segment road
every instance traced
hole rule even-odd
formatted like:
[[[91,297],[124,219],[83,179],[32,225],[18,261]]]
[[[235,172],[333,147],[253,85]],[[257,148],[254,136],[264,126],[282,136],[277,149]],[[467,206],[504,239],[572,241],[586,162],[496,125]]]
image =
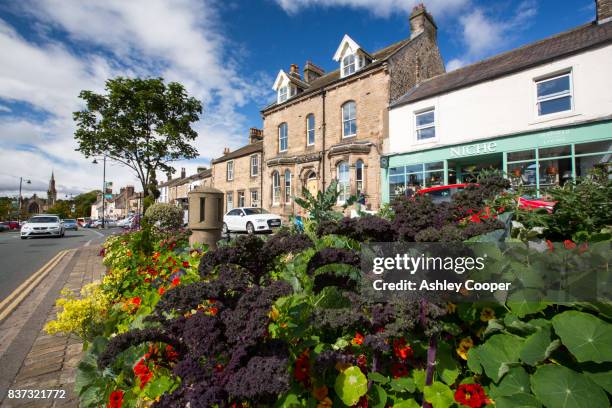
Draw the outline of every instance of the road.
[[[53,238],[41,237],[25,240],[21,240],[18,232],[0,232],[0,302],[4,299],[24,281],[57,254],[61,250],[79,247],[86,245],[100,245],[106,236],[121,231],[118,229],[98,230],[80,229],[76,231],[67,231],[64,238]]]

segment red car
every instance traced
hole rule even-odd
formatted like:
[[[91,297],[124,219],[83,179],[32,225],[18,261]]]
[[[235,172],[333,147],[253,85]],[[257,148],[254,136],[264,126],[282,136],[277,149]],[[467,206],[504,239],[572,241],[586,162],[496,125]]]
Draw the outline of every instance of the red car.
[[[434,203],[447,202],[451,200],[453,195],[467,187],[469,184],[464,183],[462,184],[455,184],[425,188],[417,191],[416,194],[430,196]],[[523,197],[519,197],[519,208],[532,209],[545,208],[550,213],[551,213],[556,202],[539,199],[530,199]]]
[[[20,229],[20,225],[18,221],[6,221],[1,223],[6,226],[10,230],[18,230]]]

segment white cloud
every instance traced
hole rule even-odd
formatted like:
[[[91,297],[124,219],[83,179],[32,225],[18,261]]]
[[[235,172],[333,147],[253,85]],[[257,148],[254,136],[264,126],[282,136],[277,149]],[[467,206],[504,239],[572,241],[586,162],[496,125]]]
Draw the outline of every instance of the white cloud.
[[[469,13],[460,17],[459,22],[461,26],[461,42],[467,49],[462,57],[452,59],[448,62],[446,67],[448,71],[456,69],[482,58],[489,56],[493,53],[503,49],[516,40],[518,34],[528,28],[531,21],[537,14],[537,4],[532,0],[523,0],[516,8],[509,17],[493,16],[481,7],[476,7]]]
[[[409,14],[414,6],[424,1],[421,0],[275,0],[282,9],[289,14],[294,14],[305,8],[314,7],[350,7],[358,9],[365,9],[370,11],[377,16],[386,17],[395,13]],[[426,2],[427,9],[436,17],[444,17],[453,13],[458,9],[467,4],[470,0],[430,0]]]
[[[238,109],[268,91],[261,84],[261,78],[245,78],[244,73],[237,68],[237,46],[225,39],[213,0],[157,0],[108,0],[96,2],[85,2],[78,0],[26,0],[13,10],[29,18],[32,27],[37,27],[38,40],[25,39],[7,22],[0,20],[0,48],[10,57],[0,65],[0,99],[25,102],[35,111],[44,113],[39,120],[16,115],[0,115],[0,162],[9,163],[12,174],[0,177],[0,194],[12,191],[9,187],[20,174],[39,180],[47,180],[53,167],[59,188],[82,191],[100,187],[101,181],[91,163],[74,150],[72,112],[81,107],[78,94],[82,88],[102,92],[105,79],[116,76],[162,76],[168,81],[182,82],[190,94],[203,101],[204,107],[203,119],[194,126],[200,135],[195,143],[202,157],[217,157],[225,147],[236,148],[246,140],[245,130],[248,126]],[[116,187],[135,181],[131,171],[123,167],[115,166],[109,169],[109,177]],[[193,172],[198,164],[177,163],[177,167],[188,167]],[[24,151],[23,144],[39,146],[39,150]]]

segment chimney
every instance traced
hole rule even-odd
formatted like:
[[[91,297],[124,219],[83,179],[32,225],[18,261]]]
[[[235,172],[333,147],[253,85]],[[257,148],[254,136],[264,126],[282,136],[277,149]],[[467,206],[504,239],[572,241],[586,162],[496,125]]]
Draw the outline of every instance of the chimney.
[[[304,75],[304,81],[308,83],[310,83],[317,78],[318,78],[325,74],[323,69],[317,66],[310,61],[307,61],[303,71]]]
[[[411,39],[424,32],[429,35],[431,39],[435,41],[437,36],[437,27],[434,21],[432,16],[427,11],[424,5],[421,3],[413,8],[412,12],[409,19],[410,23],[411,35]]]
[[[299,79],[301,79],[301,76],[299,70],[299,66],[296,64],[291,64],[290,66],[290,70],[289,75],[290,75]]]
[[[206,169],[207,171],[207,167],[205,166],[200,166],[198,167],[197,168],[197,172],[198,174],[205,171]]]
[[[185,168],[181,168],[181,178],[185,178],[186,176],[186,170]]]
[[[230,153],[230,151],[229,147],[225,147],[223,151],[223,155],[226,155]]]
[[[612,0],[595,0],[596,6],[596,19],[598,24],[603,24],[607,22],[612,21]]]
[[[261,140],[263,140],[263,133],[262,129],[252,128],[250,128],[249,133],[249,143],[252,144]]]

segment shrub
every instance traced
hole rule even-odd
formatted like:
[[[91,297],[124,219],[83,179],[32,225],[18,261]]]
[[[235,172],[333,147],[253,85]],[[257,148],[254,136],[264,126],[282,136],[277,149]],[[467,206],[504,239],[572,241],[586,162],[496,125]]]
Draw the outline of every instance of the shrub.
[[[164,203],[155,203],[146,210],[145,217],[148,221],[163,229],[172,228],[178,228],[182,226],[183,222],[183,217],[182,210],[175,205]]]

